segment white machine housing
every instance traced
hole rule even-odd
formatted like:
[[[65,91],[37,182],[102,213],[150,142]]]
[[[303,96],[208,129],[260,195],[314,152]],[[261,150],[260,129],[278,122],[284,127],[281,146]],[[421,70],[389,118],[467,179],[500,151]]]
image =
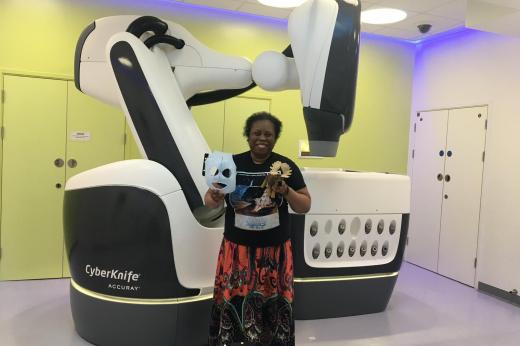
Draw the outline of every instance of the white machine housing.
[[[401,237],[402,215],[408,214],[410,209],[410,182],[407,176],[368,172],[349,172],[339,169],[324,170],[307,168],[302,172],[308,187],[313,197],[313,205],[305,217],[304,254],[305,261],[309,266],[319,268],[335,268],[358,267],[384,265],[393,261],[397,254]]]

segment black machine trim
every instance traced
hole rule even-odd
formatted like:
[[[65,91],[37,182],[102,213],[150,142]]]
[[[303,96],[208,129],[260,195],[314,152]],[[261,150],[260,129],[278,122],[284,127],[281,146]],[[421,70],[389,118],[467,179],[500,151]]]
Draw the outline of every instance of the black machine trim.
[[[76,46],[75,52],[74,69],[74,73],[75,87],[81,92],[80,79],[80,72],[81,56],[84,45],[86,40],[90,34],[94,31],[97,23],[93,22],[85,28],[81,34]]]
[[[360,6],[355,6],[346,3],[342,0],[335,0],[338,4],[338,13],[332,39],[323,88],[321,104],[321,109],[331,113],[343,114],[345,120],[342,128],[343,133],[347,131],[352,122],[355,101],[357,76],[358,71],[359,51],[360,23]]]
[[[370,279],[350,281],[314,282],[295,282],[294,286],[295,296],[298,300],[294,307],[294,315],[295,319],[300,320],[334,318],[381,312],[385,310],[387,306],[397,279],[397,275],[390,277],[383,277]],[[306,302],[301,305],[300,302]]]
[[[319,109],[308,107],[304,107],[303,110],[309,141],[325,141],[338,142],[340,137],[343,133],[344,123],[344,118],[342,114],[334,113]]]
[[[192,211],[204,205],[202,199],[189,171],[171,134],[143,72],[131,46],[126,42],[121,41],[116,43],[111,49],[110,56],[116,78],[134,126],[148,158],[165,166],[175,177],[181,186],[189,206]],[[128,59],[132,64],[121,64],[120,58]]]
[[[284,55],[287,57],[292,58],[294,58],[294,55],[292,50],[292,46],[290,45],[286,47],[282,53]]]
[[[176,37],[168,35],[154,35],[146,40],[144,43],[148,48],[150,48],[160,43],[165,43],[173,46],[178,49],[182,49],[185,45],[185,44],[184,40],[176,38]]]
[[[123,186],[102,186],[65,192],[64,217],[65,243],[72,276],[78,285],[94,292],[120,297],[148,299],[159,299],[197,296],[201,290],[185,288],[181,285],[176,274],[169,215],[163,202],[158,196],[149,191],[135,187]]]
[[[126,31],[134,35],[139,38],[140,38],[142,34],[148,31],[152,31],[156,35],[161,35],[165,34],[168,28],[167,23],[154,16],[141,16],[133,21],[128,27]]]
[[[256,83],[253,83],[246,87],[241,89],[230,89],[218,90],[200,93],[196,94],[186,101],[188,107],[203,105],[217,102],[229,99],[236,96],[240,95],[256,87]]]

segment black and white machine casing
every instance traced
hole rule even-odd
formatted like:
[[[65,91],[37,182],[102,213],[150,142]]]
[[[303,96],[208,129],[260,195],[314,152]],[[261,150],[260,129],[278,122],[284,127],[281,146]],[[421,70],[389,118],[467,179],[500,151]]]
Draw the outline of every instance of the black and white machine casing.
[[[86,29],[79,40],[76,58],[76,85],[83,92],[105,101],[121,105],[145,160],[133,160],[109,164],[72,177],[66,185],[64,216],[67,252],[71,269],[71,305],[76,329],[82,337],[98,345],[131,345],[154,344],[198,345],[206,342],[216,262],[223,231],[222,210],[206,210],[201,201],[207,187],[201,173],[204,155],[209,149],[188,108],[187,101],[202,91],[216,89],[242,89],[254,82],[270,91],[300,87],[310,139],[316,151],[328,155],[334,154],[340,134],[348,128],[352,116],[357,64],[359,29],[359,3],[355,1],[331,0],[311,0],[294,11],[289,21],[294,59],[275,52],[264,53],[252,64],[246,59],[223,55],[204,46],[179,25],[167,21],[167,33],[186,41],[182,50],[161,43],[149,49],[142,42],[153,33],[146,32],[139,38],[125,31],[137,16],[108,17],[98,20]],[[409,178],[387,174],[346,172],[339,170],[304,170],[303,174],[313,198],[313,207],[308,215],[291,214],[295,267],[295,317],[300,319],[337,317],[385,310],[402,260],[409,208]],[[347,68],[334,65],[335,58],[342,54],[350,58]],[[317,25],[318,36],[297,27],[308,28],[311,23]],[[340,101],[327,90],[336,90],[335,86],[344,91]],[[364,229],[369,219],[374,223],[373,229],[367,233]],[[381,219],[384,224],[382,233],[376,230]],[[394,220],[397,230],[390,234],[390,226]],[[330,75],[341,76],[342,84],[335,80]],[[364,244],[370,249],[361,256]],[[355,252],[351,257],[348,250],[353,247]],[[280,74],[269,73],[275,67]],[[370,251],[374,245],[378,247],[374,254]],[[300,40],[310,34],[311,40]]]
[[[305,168],[302,172],[313,199],[311,210],[305,215],[291,214],[295,285],[295,296],[294,313],[297,319],[327,318],[381,312],[386,308],[396,281],[403,257],[407,234],[410,204],[410,184],[409,177],[391,174],[362,172],[350,172],[339,169],[326,170]]]
[[[213,229],[208,229],[197,222],[176,179],[165,167],[151,160],[130,160],[107,165],[88,171],[69,180],[65,197],[64,219],[67,249],[72,277],[71,282],[71,307],[76,329],[83,338],[97,345],[141,345],[150,344],[179,345],[202,344],[206,339],[212,293],[211,289],[219,244],[223,235]],[[220,217],[214,225],[217,229],[222,221]]]

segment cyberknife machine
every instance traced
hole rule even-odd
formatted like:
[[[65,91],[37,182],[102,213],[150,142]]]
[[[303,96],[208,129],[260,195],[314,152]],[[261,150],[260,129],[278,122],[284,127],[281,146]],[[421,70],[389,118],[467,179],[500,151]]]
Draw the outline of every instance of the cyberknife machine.
[[[85,29],[78,43],[75,68],[76,86],[85,93],[123,108],[144,160],[117,162],[87,171],[71,178],[66,185],[64,216],[66,244],[71,271],[71,307],[76,329],[83,338],[99,345],[201,345],[206,343],[216,262],[223,231],[223,210],[208,210],[201,201],[207,186],[201,174],[204,155],[209,149],[192,116],[189,107],[225,99],[258,85],[267,90],[300,89],[312,155],[335,156],[340,136],[351,124],[355,94],[359,40],[359,2],[352,0],[310,0],[293,11],[289,19],[291,46],[282,53],[265,52],[252,63],[242,58],[223,55],[204,46],[178,24],[151,17],[121,16],[99,19]],[[308,215],[291,214],[295,262],[296,318],[334,317],[385,310],[401,261],[407,222],[409,186],[408,178],[382,174],[303,170],[313,198],[313,207]],[[381,217],[392,237],[385,233],[361,231],[369,219],[378,226]],[[367,252],[366,248],[378,244],[376,251]],[[354,310],[349,302],[359,302]]]

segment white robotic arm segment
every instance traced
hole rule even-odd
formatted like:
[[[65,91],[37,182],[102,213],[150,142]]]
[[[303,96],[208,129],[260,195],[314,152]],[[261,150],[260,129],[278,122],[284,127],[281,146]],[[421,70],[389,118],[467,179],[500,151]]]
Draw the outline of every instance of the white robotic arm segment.
[[[181,26],[175,23],[167,22],[170,31],[173,36],[180,38],[185,42],[185,46],[181,49],[177,49],[169,45],[161,44],[160,47],[166,54],[170,63],[175,69],[175,76],[186,100],[190,98],[194,95],[202,91],[224,89],[239,89],[247,87],[252,83],[251,70],[251,62],[245,58],[227,55],[213,50],[209,48],[196,39],[193,35]]]
[[[308,134],[311,154],[318,156],[335,156],[340,136],[347,131],[352,121],[354,106],[357,76],[359,49],[360,15],[360,3],[356,0],[309,0],[293,11],[289,18],[289,32],[291,39],[291,45],[299,75],[304,113]]]
[[[175,70],[175,76],[183,93],[185,101],[189,99],[193,96],[202,91],[211,90],[218,90],[223,87],[226,89],[241,89],[247,87],[252,83],[251,70],[239,69],[234,70],[218,68],[196,68],[184,66],[178,66]]]
[[[202,91],[217,89],[238,89],[246,87],[252,83],[251,70],[251,62],[244,58],[223,54],[206,47],[181,26],[172,22],[164,22],[154,18],[167,28],[164,34],[170,35],[183,41],[183,46],[180,50],[162,42],[155,43],[153,49],[159,48],[164,51],[179,85],[185,100]],[[143,17],[133,16],[114,16],[99,19],[86,28],[81,36],[76,49],[75,66],[76,87],[83,92],[111,104],[118,104],[117,87],[113,75],[105,56],[105,47],[110,38],[115,34],[127,31],[130,25]],[[144,43],[154,35],[146,31],[140,36],[141,44],[145,47]]]
[[[299,89],[300,87],[297,68],[296,67],[295,60],[277,52],[271,51],[267,51],[258,56],[253,63],[252,72],[254,82],[260,87],[265,90],[272,91],[278,91],[292,89]]]
[[[121,32],[112,36],[107,43],[106,54],[116,78],[121,99],[120,103],[124,107],[136,139],[145,157],[160,163],[172,171],[188,196],[191,205],[194,209],[202,204],[200,199],[204,194],[207,188],[203,176],[191,174],[200,171],[204,154],[208,152],[209,148],[185,102],[183,94],[171,68],[168,57],[161,48],[148,49],[136,36],[127,32]],[[177,155],[176,159],[172,160]]]
[[[111,36],[118,32],[125,31],[129,23],[136,19],[138,16],[118,16],[112,17],[101,18],[90,24],[82,33],[76,47],[75,62],[75,78],[76,88],[84,93],[102,101],[114,105],[119,105],[118,87],[112,71],[109,64],[107,64],[105,56],[105,47]]]
[[[289,18],[288,28],[291,41],[291,46],[296,59],[299,74],[301,89],[302,103],[304,107],[320,108],[321,101],[321,97],[327,65],[337,11],[337,3],[333,1],[310,0],[293,10]]]

